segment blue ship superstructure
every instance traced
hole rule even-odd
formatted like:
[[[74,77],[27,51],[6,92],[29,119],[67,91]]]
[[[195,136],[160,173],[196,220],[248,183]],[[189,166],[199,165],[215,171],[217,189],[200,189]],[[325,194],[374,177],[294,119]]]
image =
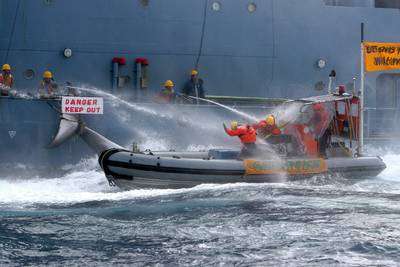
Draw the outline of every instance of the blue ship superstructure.
[[[43,71],[51,70],[59,84],[70,83],[80,85],[90,85],[125,97],[131,101],[140,101],[143,96],[159,91],[164,81],[171,78],[179,90],[187,80],[191,69],[198,69],[204,82],[207,95],[243,96],[278,98],[296,98],[326,93],[328,89],[327,77],[333,68],[337,74],[337,84],[345,84],[351,89],[354,77],[358,88],[360,68],[360,23],[365,23],[367,41],[399,42],[399,16],[400,0],[254,0],[250,1],[208,0],[121,0],[117,1],[101,0],[1,0],[0,5],[0,62],[11,64],[17,91],[36,93]],[[6,98],[0,99],[2,147],[18,152],[0,158],[15,160],[31,154],[32,162],[41,161],[74,162],[67,155],[75,154],[74,158],[80,158],[79,153],[85,154],[79,145],[67,144],[50,152],[45,147],[56,130],[58,116],[45,100],[12,99]],[[370,73],[367,77],[367,107],[366,122],[367,134],[376,134],[393,129],[393,119],[397,119],[399,107],[398,71],[384,73]],[[119,131],[113,131],[112,119],[89,118],[101,131],[118,136]]]

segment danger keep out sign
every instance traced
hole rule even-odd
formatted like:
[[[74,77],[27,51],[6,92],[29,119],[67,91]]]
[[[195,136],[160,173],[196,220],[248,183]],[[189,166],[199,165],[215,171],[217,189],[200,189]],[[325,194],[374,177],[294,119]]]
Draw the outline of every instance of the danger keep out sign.
[[[103,114],[103,98],[99,97],[62,97],[62,113],[77,114]]]

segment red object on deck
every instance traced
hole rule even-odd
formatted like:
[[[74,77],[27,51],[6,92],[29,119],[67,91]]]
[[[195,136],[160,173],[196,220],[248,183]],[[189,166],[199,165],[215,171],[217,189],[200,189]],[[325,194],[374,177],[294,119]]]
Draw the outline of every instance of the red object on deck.
[[[139,63],[143,65],[149,65],[149,62],[147,58],[136,58],[135,61],[135,63],[139,64],[137,63]]]
[[[122,57],[114,57],[112,60],[113,63],[118,63],[120,65],[126,65],[126,59]]]
[[[339,95],[343,95],[346,91],[346,89],[345,85],[339,85],[339,92],[338,90]]]
[[[257,135],[256,131],[252,126],[248,125],[243,125],[234,130],[230,129],[226,129],[226,133],[230,136],[238,136],[241,141],[242,144],[248,144],[255,143],[256,141]]]

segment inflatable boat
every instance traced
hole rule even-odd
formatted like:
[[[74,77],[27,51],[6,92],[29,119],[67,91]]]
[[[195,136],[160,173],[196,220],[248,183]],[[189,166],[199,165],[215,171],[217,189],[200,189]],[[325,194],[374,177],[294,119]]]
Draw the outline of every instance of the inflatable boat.
[[[124,189],[143,188],[184,188],[206,183],[222,184],[227,183],[257,183],[282,182],[303,179],[320,174],[337,174],[347,178],[356,179],[360,177],[375,177],[386,167],[380,157],[360,157],[356,158],[342,157],[336,157],[327,159],[319,158],[307,159],[301,158],[273,159],[267,160],[247,159],[243,160],[237,159],[240,151],[230,150],[211,150],[207,152],[150,152],[137,153],[121,149],[109,149],[100,154],[99,163],[110,182]]]
[[[325,175],[334,174],[353,179],[372,177],[376,176],[386,168],[385,164],[380,157],[363,155],[359,141],[357,111],[350,112],[351,108],[355,108],[357,98],[353,96],[340,96],[328,95],[288,102],[291,107],[281,107],[275,116],[281,120],[282,136],[291,137],[274,140],[264,136],[266,148],[261,156],[242,158],[239,150],[229,149],[212,149],[208,151],[150,151],[128,150],[114,143],[95,131],[87,127],[74,116],[64,114],[61,119],[59,131],[51,146],[56,146],[64,142],[73,133],[77,133],[99,156],[99,163],[111,185],[116,185],[124,189],[141,188],[185,188],[207,183],[221,184],[226,183],[253,183],[282,182],[302,179],[316,175]],[[319,105],[318,112],[321,112],[321,105],[324,105],[325,116],[318,127],[310,124],[316,111],[312,106]],[[329,141],[324,141],[324,156],[320,154],[322,142],[317,140],[328,140],[325,133],[329,133]],[[293,113],[299,113],[299,117],[285,114],[289,109]]]

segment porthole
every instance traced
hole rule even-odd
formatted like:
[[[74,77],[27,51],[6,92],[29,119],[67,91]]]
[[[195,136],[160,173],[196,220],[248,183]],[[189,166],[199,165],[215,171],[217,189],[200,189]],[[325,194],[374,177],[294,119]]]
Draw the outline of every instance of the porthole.
[[[247,8],[250,13],[252,13],[256,11],[257,7],[255,3],[252,3],[248,4]]]
[[[213,2],[212,5],[212,10],[216,11],[220,11],[221,8],[221,4],[218,2]]]
[[[63,52],[63,54],[65,58],[69,58],[72,57],[72,49],[68,48],[65,48]]]
[[[32,80],[35,76],[35,73],[33,69],[26,69],[23,73],[23,77],[28,80]]]

